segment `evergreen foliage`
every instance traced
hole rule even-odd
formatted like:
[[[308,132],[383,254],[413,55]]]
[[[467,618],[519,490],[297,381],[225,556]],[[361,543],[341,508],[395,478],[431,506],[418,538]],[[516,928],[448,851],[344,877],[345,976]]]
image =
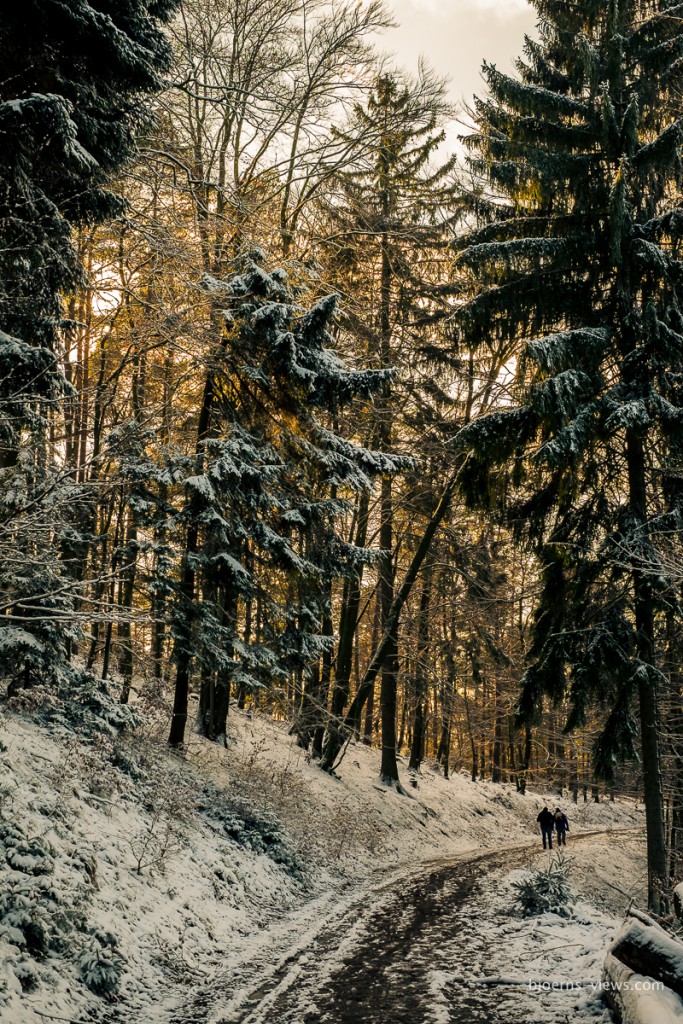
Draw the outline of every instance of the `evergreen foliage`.
[[[174,0],[72,0],[31,0],[6,7],[0,25],[3,73],[0,89],[0,418],[0,529],[2,628],[0,632],[0,674],[26,684],[59,677],[77,633],[74,627],[74,591],[69,550],[84,541],[76,529],[86,499],[48,453],[47,439],[67,388],[62,370],[61,338],[73,327],[63,316],[62,295],[85,281],[71,230],[79,225],[99,223],[120,213],[124,204],[109,188],[109,178],[133,152],[133,132],[141,118],[141,97],[160,88],[160,74],[168,68],[169,52],[161,27],[175,5]]]
[[[546,868],[527,875],[513,884],[515,900],[525,917],[539,915],[545,913],[553,913],[563,917],[569,917],[575,899],[568,881],[566,864],[562,855],[549,858]]]
[[[117,941],[113,934],[96,929],[81,951],[77,962],[80,975],[87,987],[96,994],[103,997],[112,997],[118,993],[120,978],[124,968],[123,962],[116,951]]]
[[[205,797],[197,804],[197,810],[236,843],[255,852],[266,856],[293,877],[302,882],[306,882],[306,867],[284,834],[280,822],[267,812],[238,797],[231,797],[214,786],[208,785],[203,788]]]
[[[175,516],[175,527],[198,539],[184,555],[200,585],[178,589],[173,622],[176,661],[181,664],[197,654],[202,680],[198,728],[211,738],[223,737],[231,687],[254,689],[266,679],[284,686],[292,673],[301,678],[332,642],[320,632],[331,580],[343,576],[371,554],[345,541],[336,527],[353,493],[369,489],[375,475],[400,471],[405,461],[365,448],[341,436],[334,427],[338,414],[354,402],[371,400],[392,376],[393,370],[350,370],[338,356],[330,330],[338,301],[328,296],[305,309],[283,270],[266,271],[262,252],[236,260],[234,276],[223,282],[207,277],[203,283],[216,307],[223,307],[224,334],[210,368],[213,401],[209,428],[195,455],[178,462],[184,473],[185,500]],[[258,643],[236,627],[238,602],[256,602],[261,617]]]
[[[516,371],[510,407],[473,423],[461,435],[470,457],[463,477],[470,500],[503,509],[518,532],[532,542],[543,566],[543,590],[536,613],[531,661],[519,705],[522,720],[537,718],[545,695],[557,701],[567,692],[571,703],[568,729],[584,724],[588,708],[597,701],[605,710],[605,727],[596,745],[596,770],[610,778],[618,760],[634,754],[634,698],[639,697],[651,868],[662,877],[664,858],[657,730],[657,690],[661,677],[654,658],[656,615],[675,600],[651,538],[665,518],[669,529],[680,530],[680,496],[676,487],[662,488],[662,470],[678,458],[683,407],[679,381],[683,357],[683,323],[679,295],[681,274],[680,127],[671,103],[680,83],[681,31],[676,6],[667,0],[560,3],[537,0],[541,43],[527,42],[526,60],[518,63],[519,78],[484,67],[491,97],[476,104],[477,133],[466,139],[474,172],[483,176],[493,196],[480,201],[488,222],[463,242],[459,265],[470,270],[474,296],[456,314],[460,343],[466,348],[500,343]]]
[[[343,314],[351,330],[377,360],[387,359],[393,350],[410,364],[418,354],[424,356],[434,342],[433,326],[440,324],[450,311],[449,299],[457,289],[439,272],[443,251],[462,212],[462,186],[456,175],[456,157],[439,160],[439,150],[445,139],[444,124],[452,113],[443,81],[423,63],[415,81],[397,71],[380,74],[365,107],[357,104],[352,125],[341,138],[370,136],[364,157],[336,175],[341,197],[329,207],[330,237],[323,240],[332,273],[344,297]],[[380,350],[389,345],[389,354]]]
[[[447,282],[444,252],[460,213],[461,190],[455,175],[455,158],[440,161],[437,153],[445,138],[443,126],[451,112],[444,82],[422,63],[415,80],[397,71],[380,74],[365,106],[357,105],[349,136],[371,136],[365,157],[338,175],[341,198],[330,209],[330,237],[326,242],[331,267],[344,298],[344,324],[376,365],[384,369],[398,362],[412,371],[384,390],[363,429],[386,452],[405,444],[417,455],[422,469],[428,458],[435,473],[443,466],[444,415],[453,402],[434,368],[433,350],[438,344],[440,329],[449,313],[453,287]],[[331,768],[332,750],[340,744],[337,725],[349,696],[353,639],[357,626],[363,569],[362,565],[344,592],[340,620],[340,640],[331,705],[332,721],[325,744],[324,764]],[[396,532],[395,507],[399,502],[387,475],[382,479],[380,503],[379,630],[384,633],[394,594],[393,545]],[[395,715],[399,655],[396,635],[384,661],[381,677],[382,735],[382,777],[391,783],[397,782]],[[408,487],[420,494],[427,520],[433,511],[434,489],[431,480],[425,485],[416,472],[407,476]],[[367,514],[358,512],[359,532],[367,530]]]

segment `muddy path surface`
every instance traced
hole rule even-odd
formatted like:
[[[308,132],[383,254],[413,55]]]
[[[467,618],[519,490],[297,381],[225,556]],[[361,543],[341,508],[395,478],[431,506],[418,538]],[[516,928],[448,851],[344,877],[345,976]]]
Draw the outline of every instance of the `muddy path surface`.
[[[528,865],[532,846],[527,844],[448,862],[437,862],[413,876],[398,876],[341,907],[333,907],[309,943],[294,949],[250,988],[232,985],[228,975],[219,980],[224,996],[217,998],[216,983],[174,1020],[174,1024],[212,1021],[216,1024],[532,1024],[539,996],[522,985],[485,985],[476,981],[491,975],[490,901],[485,898],[492,878]],[[574,1020],[571,992],[544,994],[545,1007],[560,1024]],[[571,843],[614,842],[624,829],[607,833],[593,832],[574,836]],[[505,976],[515,975],[517,965],[508,961]]]
[[[417,1024],[422,1021],[448,1020],[443,1011],[451,1001],[458,1024],[473,1024],[490,1020],[491,991],[466,987],[452,980],[452,973],[480,975],[487,941],[482,931],[474,928],[473,913],[480,896],[480,887],[488,874],[511,864],[508,854],[489,854],[459,865],[433,870],[426,877],[403,888],[370,915],[364,923],[362,939],[317,987],[314,979],[307,1007],[303,985],[297,985],[272,1003],[273,1019],[304,1024],[389,1024]],[[522,855],[515,855],[515,864],[520,864]],[[256,1015],[244,1020],[262,1020]],[[508,1012],[501,1020],[512,1020]]]

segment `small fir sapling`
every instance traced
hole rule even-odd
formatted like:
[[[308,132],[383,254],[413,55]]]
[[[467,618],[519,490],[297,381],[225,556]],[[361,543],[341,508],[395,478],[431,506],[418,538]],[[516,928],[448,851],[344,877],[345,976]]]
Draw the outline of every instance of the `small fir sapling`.
[[[553,913],[563,917],[569,917],[575,900],[567,876],[567,864],[562,854],[549,857],[546,867],[513,883],[513,889],[515,893],[515,901],[525,917],[546,913]]]
[[[124,967],[124,963],[116,948],[118,944],[115,936],[108,932],[104,932],[98,929],[94,933],[82,948],[77,960],[80,977],[91,991],[102,997],[112,997],[118,993],[120,980]]]

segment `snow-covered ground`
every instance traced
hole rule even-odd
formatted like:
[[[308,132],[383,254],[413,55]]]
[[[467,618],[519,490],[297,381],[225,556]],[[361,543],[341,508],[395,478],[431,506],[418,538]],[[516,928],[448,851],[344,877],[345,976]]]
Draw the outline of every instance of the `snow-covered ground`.
[[[441,980],[447,1006],[455,1002],[458,985],[473,987],[482,986],[491,993],[490,999],[509,1007],[510,1020],[533,1020],[534,1024],[550,1024],[567,1019],[574,1021],[612,1020],[601,999],[600,987],[605,951],[612,939],[617,921],[616,917],[597,908],[585,897],[576,899],[566,917],[551,912],[522,918],[514,901],[514,885],[530,873],[522,868],[494,878],[490,889],[483,888],[481,903],[472,908],[471,927],[475,934],[481,933],[485,921],[485,953],[466,977],[453,978],[443,973]],[[583,852],[590,848],[591,856],[604,845],[604,839],[585,845]],[[434,1024],[448,1024],[450,1016],[437,1017]],[[571,862],[568,866],[570,880],[572,872]]]
[[[110,736],[81,739],[65,727],[39,725],[29,716],[6,712],[0,721],[0,965],[0,1020],[5,1024],[37,1024],[49,1018],[138,1022],[173,1020],[176,1008],[191,1003],[215,978],[227,978],[233,992],[244,991],[307,947],[329,916],[364,907],[365,895],[402,878],[418,878],[428,867],[484,850],[521,847],[530,866],[543,855],[535,831],[535,816],[546,801],[566,810],[574,833],[613,829],[620,842],[610,867],[609,843],[576,845],[576,879],[598,900],[591,949],[605,942],[632,889],[638,895],[642,887],[642,810],[629,801],[583,804],[534,793],[521,798],[512,786],[472,782],[462,774],[446,780],[430,766],[414,779],[404,774],[405,797],[378,782],[378,754],[361,745],[351,745],[335,779],[323,774],[291,741],[285,724],[232,710],[228,750],[193,737],[185,760],[171,754],[149,728],[127,739]]]
[[[285,723],[231,711],[231,746],[227,752],[194,736],[189,753],[190,759],[220,780],[236,771],[255,799],[259,800],[264,786],[275,796],[279,818],[292,829],[321,832],[329,855],[336,856],[335,843],[339,841],[342,863],[347,859],[344,842],[354,843],[352,855],[354,873],[360,860],[370,867],[390,863],[403,864],[454,856],[459,853],[529,842],[531,851],[540,843],[535,819],[544,804],[566,811],[572,831],[644,828],[644,810],[630,799],[572,804],[571,798],[533,791],[522,797],[513,785],[471,781],[465,772],[445,780],[439,769],[428,763],[417,777],[402,769],[402,781],[406,796],[379,783],[379,752],[360,744],[351,744],[335,779],[321,772],[293,742]]]

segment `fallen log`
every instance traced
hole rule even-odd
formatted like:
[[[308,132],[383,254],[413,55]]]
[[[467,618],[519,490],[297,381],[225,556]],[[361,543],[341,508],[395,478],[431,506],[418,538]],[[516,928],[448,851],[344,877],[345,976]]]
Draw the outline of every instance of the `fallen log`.
[[[602,980],[604,997],[620,1024],[683,1024],[683,999],[659,982],[635,972],[608,953],[604,964]]]
[[[635,918],[643,924],[661,929],[662,927],[654,918],[634,907],[630,907],[628,911],[628,916]]]
[[[630,916],[617,934],[607,953],[635,972],[660,981],[679,995],[683,997],[683,943],[677,941],[656,924],[645,924],[640,920]]]

